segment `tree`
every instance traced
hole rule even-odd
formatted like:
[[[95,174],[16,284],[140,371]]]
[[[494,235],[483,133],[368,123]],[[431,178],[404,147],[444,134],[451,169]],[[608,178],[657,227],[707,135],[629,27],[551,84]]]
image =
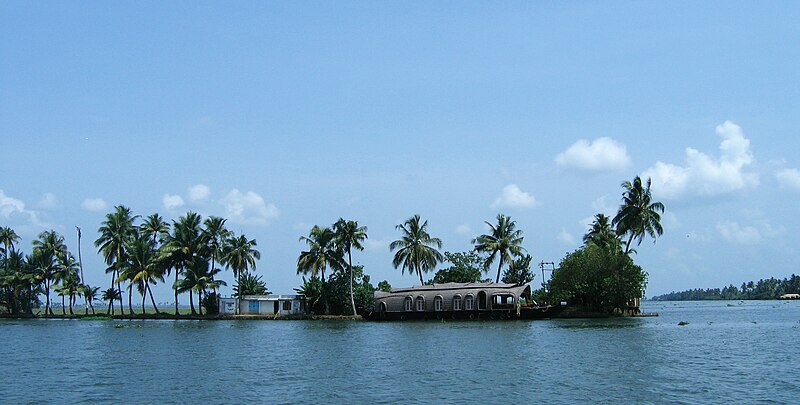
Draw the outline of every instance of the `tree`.
[[[261,256],[260,252],[255,249],[257,243],[255,239],[249,241],[243,234],[238,237],[229,239],[223,252],[224,263],[231,268],[235,277],[238,278],[242,273],[246,273],[250,269],[256,269],[256,260],[260,260]]]
[[[334,232],[329,228],[324,228],[314,225],[311,230],[308,237],[300,237],[300,242],[305,242],[308,246],[308,250],[301,252],[297,260],[297,274],[310,274],[312,279],[316,278],[320,273],[323,284],[325,281],[325,270],[329,267],[335,271],[340,271],[343,267],[342,262],[343,260],[341,251],[337,250],[334,242],[335,236]]]
[[[361,242],[367,239],[367,227],[363,226],[359,226],[357,221],[340,218],[333,226],[335,245],[342,251],[347,253],[348,259],[348,271],[350,282],[350,298],[352,309],[352,314],[357,315],[353,288],[353,281],[354,279],[352,261],[352,247],[360,250],[364,249]]]
[[[392,287],[390,283],[388,281],[384,280],[380,282],[379,282],[377,286],[377,290],[385,292],[391,292]]]
[[[81,284],[81,293],[87,301],[88,305],[91,309],[93,316],[95,313],[93,306],[93,300],[97,299],[97,295],[101,287],[93,287],[85,284]]]
[[[164,282],[164,276],[160,269],[154,240],[149,235],[142,233],[130,238],[125,241],[125,248],[128,253],[128,259],[124,266],[123,270],[120,277],[130,281],[131,285],[135,284],[142,295],[142,313],[146,314],[145,304],[148,293],[150,294],[151,302],[156,313],[159,313],[150,286],[158,281]]]
[[[66,254],[67,250],[63,236],[52,230],[40,233],[37,239],[33,241],[33,262],[35,267],[35,271],[44,282],[46,298],[45,314],[53,315],[49,297],[50,288],[53,282],[57,282],[59,278],[59,268],[56,264],[56,260],[61,256]]]
[[[427,231],[428,224],[427,220],[420,224],[420,215],[415,215],[396,227],[401,233],[401,238],[392,242],[389,247],[391,251],[397,250],[393,259],[393,265],[396,269],[402,265],[402,272],[417,273],[421,284],[425,284],[421,273],[435,269],[436,265],[440,262],[444,261],[444,257],[437,249],[441,248],[442,244],[441,240],[430,236]]]
[[[207,248],[202,237],[201,218],[199,214],[189,211],[186,215],[181,217],[173,223],[172,234],[166,236],[165,243],[161,248],[160,259],[167,263],[166,269],[174,269],[175,279],[173,286],[175,293],[175,314],[179,316],[178,299],[179,292],[189,291],[179,285],[179,275],[195,267],[198,260],[201,260],[204,255],[203,250]]]
[[[158,246],[158,242],[165,239],[164,238],[169,234],[170,224],[163,219],[157,212],[146,217],[143,222],[139,227],[139,232],[144,235],[147,235],[152,238],[153,244],[154,246]]]
[[[50,305],[50,290],[56,271],[56,266],[54,257],[42,248],[34,248],[31,255],[27,256],[26,262],[29,267],[31,272],[35,275],[36,281],[44,284],[44,294],[46,299],[45,306],[45,316],[49,315],[53,315],[52,309]]]
[[[5,259],[8,259],[9,253],[14,250],[14,243],[18,242],[20,239],[19,237],[13,229],[9,227],[0,227],[0,241],[4,246]]]
[[[212,284],[214,284],[213,275],[217,273],[215,270],[217,260],[223,255],[224,243],[234,234],[225,227],[226,219],[213,216],[211,216],[204,221],[204,227],[203,234],[206,241],[209,252],[211,256],[211,278]],[[213,291],[217,291],[215,287]]]
[[[470,283],[481,282],[484,268],[485,258],[481,257],[477,252],[473,251],[468,252],[444,253],[445,259],[452,264],[447,268],[437,271],[431,282],[435,284],[440,284],[453,282],[456,283]],[[491,281],[487,279],[484,281]]]
[[[127,259],[124,244],[125,240],[135,232],[135,228],[133,223],[139,216],[134,216],[130,208],[120,205],[115,207],[115,211],[106,215],[106,218],[97,232],[101,235],[94,242],[96,247],[98,247],[98,253],[102,254],[106,263],[109,267],[112,277],[111,287],[113,288],[115,280],[117,284],[117,290],[121,292],[121,286],[119,277],[119,273],[123,264]],[[122,299],[120,293],[119,297],[120,303],[120,312],[124,315]]]
[[[247,295],[265,295],[269,294],[266,285],[262,279],[263,277],[248,273],[242,273],[237,281],[237,284],[233,287],[234,295],[240,298]]]
[[[593,244],[601,248],[607,249],[616,247],[620,243],[615,231],[610,224],[610,218],[602,213],[598,213],[593,217],[595,218],[588,233],[584,235],[583,240],[584,244]]]
[[[56,263],[57,268],[56,275],[56,281],[61,284],[62,292],[66,294],[69,298],[69,305],[70,315],[73,315],[73,307],[74,299],[80,291],[79,288],[81,280],[79,274],[79,265],[72,254],[65,252],[57,256]]]
[[[616,227],[616,232],[618,236],[629,235],[625,248],[625,254],[629,252],[632,241],[636,239],[639,246],[645,235],[651,236],[655,240],[664,232],[660,222],[660,213],[664,213],[664,205],[660,202],[652,202],[651,188],[651,181],[649,177],[644,187],[640,177],[636,176],[632,182],[624,181],[621,186],[626,190],[623,194],[623,202],[612,222]]]
[[[514,260],[504,273],[502,279],[503,283],[513,284],[520,286],[529,284],[533,280],[535,276],[530,269],[530,265],[532,258],[530,255],[526,255]]]
[[[3,261],[0,270],[0,304],[4,305],[9,313],[16,314],[23,313],[32,313],[32,308],[39,305],[38,296],[40,292],[40,281],[32,271],[31,267],[27,264],[23,253],[12,248]]]
[[[502,268],[504,263],[511,263],[515,257],[519,257],[525,250],[521,245],[523,239],[521,230],[516,229],[516,222],[512,220],[510,216],[506,216],[498,213],[496,226],[487,221],[486,223],[491,230],[490,234],[483,234],[472,240],[477,252],[488,253],[485,263],[486,270],[489,268],[496,258],[500,258],[497,273],[496,282],[499,282]]]
[[[114,300],[121,299],[121,295],[119,290],[112,287],[105,290],[102,295],[102,300],[108,302],[107,314],[114,315]]]

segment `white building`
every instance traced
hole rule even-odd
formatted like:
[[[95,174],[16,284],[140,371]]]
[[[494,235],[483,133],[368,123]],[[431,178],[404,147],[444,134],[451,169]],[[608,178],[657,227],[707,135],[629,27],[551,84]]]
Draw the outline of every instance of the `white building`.
[[[219,299],[219,313],[222,315],[231,315],[236,314],[236,310],[238,305],[238,314],[243,315],[296,315],[305,313],[305,300],[303,295],[255,295],[238,298],[231,297]]]

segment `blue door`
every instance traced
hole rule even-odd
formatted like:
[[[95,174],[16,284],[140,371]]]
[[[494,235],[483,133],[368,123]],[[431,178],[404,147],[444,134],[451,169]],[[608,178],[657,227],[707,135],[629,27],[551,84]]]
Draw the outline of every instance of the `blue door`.
[[[257,301],[250,301],[249,304],[249,308],[248,308],[250,313],[258,313],[259,311],[259,302]]]

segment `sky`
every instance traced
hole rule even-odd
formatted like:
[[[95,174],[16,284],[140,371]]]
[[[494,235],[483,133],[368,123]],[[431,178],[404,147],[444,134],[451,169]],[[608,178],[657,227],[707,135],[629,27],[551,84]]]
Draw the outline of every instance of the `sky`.
[[[523,244],[535,262],[557,262],[578,247],[594,214],[615,215],[621,200],[621,183],[638,175],[651,178],[654,197],[665,204],[662,237],[643,241],[634,259],[650,274],[646,296],[693,288],[720,287],[768,277],[784,278],[800,270],[798,198],[800,194],[800,7],[797,2],[349,2],[39,2],[3,1],[0,8],[0,225],[15,228],[27,253],[38,233],[51,228],[63,234],[72,252],[77,251],[76,225],[83,229],[82,252],[87,283],[104,287],[110,282],[93,242],[105,215],[121,204],[143,217],[156,212],[173,221],[188,211],[225,217],[230,230],[256,240],[262,256],[255,269],[273,293],[289,294],[302,283],[295,262],[304,245],[297,240],[315,225],[328,226],[341,217],[367,227],[369,239],[352,260],[363,265],[373,284],[385,279],[395,286],[412,286],[417,278],[392,267],[389,243],[400,236],[395,226],[417,213],[429,222],[429,232],[443,241],[443,251],[463,252],[499,213],[510,215],[524,233]],[[171,301],[171,289],[163,284],[154,288],[158,301]]]

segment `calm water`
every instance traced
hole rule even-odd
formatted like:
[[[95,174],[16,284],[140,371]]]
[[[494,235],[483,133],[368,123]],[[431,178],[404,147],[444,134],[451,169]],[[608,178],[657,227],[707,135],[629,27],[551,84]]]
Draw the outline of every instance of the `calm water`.
[[[658,311],[661,317],[632,319],[487,322],[427,322],[381,323],[327,321],[132,321],[0,320],[0,403],[243,403],[327,403],[464,402],[475,399],[549,403],[601,402],[606,403],[796,403],[800,398],[800,302],[761,301],[757,302],[691,302],[645,303],[645,312]]]

